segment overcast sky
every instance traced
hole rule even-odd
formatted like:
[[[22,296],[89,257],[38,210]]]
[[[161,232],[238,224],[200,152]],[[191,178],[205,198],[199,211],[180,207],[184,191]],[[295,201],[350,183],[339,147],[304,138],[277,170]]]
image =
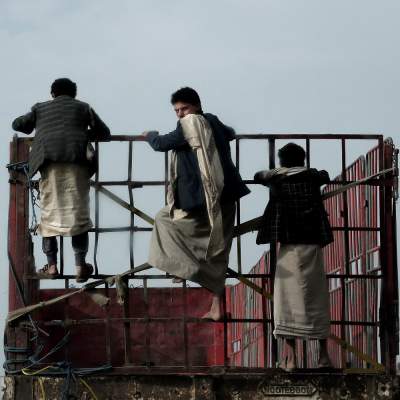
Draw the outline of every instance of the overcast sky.
[[[49,99],[49,86],[56,77],[69,77],[78,83],[78,98],[90,103],[115,134],[137,134],[146,129],[158,129],[162,134],[175,128],[176,120],[169,103],[170,93],[186,84],[197,89],[201,95],[204,110],[216,114],[240,133],[381,133],[400,142],[400,77],[400,2],[396,0],[256,0],[148,1],[2,0],[0,4],[0,124],[4,145],[0,147],[2,164],[0,175],[2,189],[0,221],[3,233],[1,258],[3,269],[1,292],[1,324],[7,308],[7,283],[6,232],[8,197],[7,173],[4,167],[8,160],[8,143],[13,134],[10,124],[13,118],[28,111],[34,103]],[[127,234],[101,239],[100,258],[103,272],[121,272],[127,268]],[[107,145],[103,152],[102,179],[126,179],[127,149],[122,145]],[[135,148],[135,178],[162,179],[162,155],[151,153],[144,143]],[[244,177],[249,179],[255,171],[268,165],[266,144],[247,144],[243,145],[241,164]],[[313,166],[328,169],[332,177],[340,171],[339,144],[324,143],[314,147]],[[128,225],[130,215],[107,202],[102,202],[102,226]],[[153,215],[163,202],[162,191],[135,192],[136,206]],[[257,188],[247,200],[243,219],[258,216],[265,206],[265,191]],[[264,250],[254,245],[254,234],[245,238],[244,263],[250,268]],[[149,235],[135,240],[137,263],[145,261]],[[349,145],[349,162],[366,151],[370,145]],[[39,240],[35,240],[38,267],[45,261],[40,255]],[[71,257],[66,271],[74,272]],[[114,190],[127,199],[126,190]]]

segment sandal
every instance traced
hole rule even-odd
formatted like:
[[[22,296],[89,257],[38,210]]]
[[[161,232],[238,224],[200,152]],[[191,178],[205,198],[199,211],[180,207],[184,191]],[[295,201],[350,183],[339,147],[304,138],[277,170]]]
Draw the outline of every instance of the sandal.
[[[87,263],[84,264],[86,265],[80,266],[76,266],[76,271],[77,273],[76,278],[76,282],[78,283],[82,283],[86,282],[93,273],[94,269],[92,265]]]
[[[56,264],[51,265],[45,264],[43,268],[39,269],[36,273],[37,276],[41,278],[48,279],[55,279],[59,274],[59,272]]]

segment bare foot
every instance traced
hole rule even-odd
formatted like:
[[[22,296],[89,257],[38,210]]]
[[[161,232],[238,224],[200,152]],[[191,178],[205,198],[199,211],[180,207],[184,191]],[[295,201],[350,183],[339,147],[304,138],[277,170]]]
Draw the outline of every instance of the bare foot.
[[[223,315],[221,311],[221,305],[220,296],[213,295],[213,299],[212,304],[210,310],[206,314],[202,316],[202,319],[210,319],[217,322],[221,320]]]
[[[333,368],[331,361],[327,355],[323,355],[325,356],[320,356],[318,362],[318,368]]]
[[[295,371],[297,367],[296,363],[296,359],[294,358],[288,359],[290,358],[286,357],[281,361],[279,362],[278,367],[286,372],[291,372]]]
[[[217,322],[221,320],[222,318],[222,314],[221,312],[213,311],[209,311],[200,318],[205,319],[212,320],[216,322]]]
[[[331,361],[329,357],[327,346],[327,341],[328,340],[324,339],[323,340],[319,340],[319,347],[320,345],[319,351],[318,368],[332,368],[333,366]]]

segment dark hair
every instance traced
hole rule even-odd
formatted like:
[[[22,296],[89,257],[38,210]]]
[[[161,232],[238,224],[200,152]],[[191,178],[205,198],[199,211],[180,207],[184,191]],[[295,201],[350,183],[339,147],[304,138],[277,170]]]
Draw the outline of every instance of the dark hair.
[[[54,96],[55,97],[62,95],[67,95],[71,97],[75,98],[77,93],[77,87],[76,83],[67,78],[59,78],[54,81],[51,86],[51,92]]]
[[[174,92],[171,96],[171,104],[174,104],[178,102],[182,102],[190,104],[195,106],[199,106],[201,110],[201,101],[199,96],[197,92],[193,89],[189,87],[184,87]]]
[[[279,157],[281,166],[283,167],[292,168],[290,167],[304,166],[306,153],[302,147],[294,143],[289,143],[281,148],[278,152]]]

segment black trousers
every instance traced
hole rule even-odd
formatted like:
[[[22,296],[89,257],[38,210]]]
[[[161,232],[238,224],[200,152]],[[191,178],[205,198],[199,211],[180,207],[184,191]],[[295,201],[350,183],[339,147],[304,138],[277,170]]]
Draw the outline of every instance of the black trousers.
[[[74,251],[75,255],[75,261],[77,266],[81,266],[85,265],[86,261],[86,255],[88,251],[89,238],[88,231],[83,233],[72,237],[72,247]],[[57,236],[51,237],[42,237],[42,251],[46,254],[47,258],[48,265],[52,265],[57,264],[57,255],[58,251]]]

